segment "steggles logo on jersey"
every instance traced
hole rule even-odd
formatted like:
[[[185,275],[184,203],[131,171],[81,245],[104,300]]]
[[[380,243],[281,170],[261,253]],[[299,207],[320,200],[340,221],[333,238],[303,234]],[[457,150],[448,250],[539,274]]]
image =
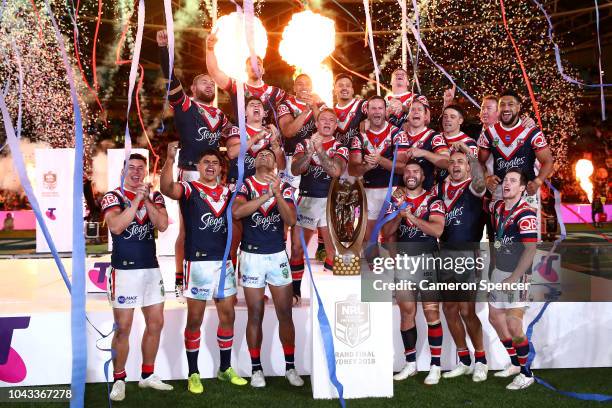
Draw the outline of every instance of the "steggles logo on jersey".
[[[461,217],[463,214],[463,206],[459,207],[456,207],[451,210],[452,211],[446,212],[446,216],[445,225],[448,226],[452,224],[454,220],[454,225],[460,225],[461,223],[458,217]]]
[[[206,127],[200,127],[198,130],[198,135],[200,136],[195,138],[195,141],[204,141],[209,144],[211,145],[215,145],[218,141],[220,138],[220,133],[218,132],[212,132]]]
[[[521,168],[524,166],[525,162],[525,158],[523,157],[516,157],[512,159],[507,161],[502,158],[497,158],[496,163],[496,168],[500,169],[501,170],[507,170],[513,167],[517,167]]]
[[[340,301],[335,303],[335,322],[334,331],[335,337],[343,343],[353,348],[361,344],[370,337],[371,332],[370,315],[370,311],[369,304],[357,301],[357,295],[349,295],[345,301]]]
[[[267,230],[271,227],[271,231],[277,231],[277,227],[273,224],[281,222],[281,218],[280,213],[274,214],[268,216],[264,216],[258,213],[254,213],[251,217],[253,223],[252,227],[256,228],[261,226],[262,230]]]
[[[309,166],[309,167],[305,175],[312,175],[314,178],[326,180],[330,178],[328,174],[325,171],[322,166],[321,166],[317,163],[317,165],[315,166]],[[319,162],[318,158],[315,157],[317,156],[313,156],[313,158],[316,162],[318,162]]]
[[[140,225],[140,224],[132,222],[125,230],[122,235],[126,239],[130,239],[135,236],[139,241],[148,238],[152,238],[152,234],[150,234],[152,231],[151,225],[148,223]]]
[[[225,223],[225,218],[222,217],[218,218],[214,217],[212,213],[206,213],[201,216],[201,220],[202,226],[199,227],[200,230],[212,229],[212,232],[218,232],[222,230],[225,232],[226,228]]]
[[[399,235],[402,237],[406,237],[411,239],[415,238],[420,232],[422,237],[426,237],[419,228],[413,225],[409,226],[402,224],[400,224],[399,229]]]

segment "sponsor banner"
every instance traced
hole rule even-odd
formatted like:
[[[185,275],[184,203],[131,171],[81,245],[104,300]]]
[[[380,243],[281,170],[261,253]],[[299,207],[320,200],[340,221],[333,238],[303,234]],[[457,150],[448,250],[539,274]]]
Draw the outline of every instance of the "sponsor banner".
[[[73,178],[74,160],[74,149],[35,149],[34,190],[50,234],[59,253],[72,251],[72,224],[73,220],[72,213]],[[36,223],[36,252],[47,254],[50,250],[44,237],[40,225]]]

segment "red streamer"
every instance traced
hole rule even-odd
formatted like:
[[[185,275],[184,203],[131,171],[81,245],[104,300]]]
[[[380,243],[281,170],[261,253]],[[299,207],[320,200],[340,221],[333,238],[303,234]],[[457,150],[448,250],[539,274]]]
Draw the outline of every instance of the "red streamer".
[[[377,84],[388,92],[392,93],[392,90],[387,87],[383,84],[377,81],[372,79],[352,70],[344,65],[339,61],[331,55],[329,57],[344,69],[349,72],[356,76],[366,80],[367,81],[372,83]]]
[[[543,131],[542,123],[538,105],[533,91],[531,83],[517,45],[510,32],[506,17],[505,5],[503,0],[499,0],[501,9],[502,16],[504,27],[510,40],[512,43],[514,49],[522,71],[522,74],[528,89],[531,101],[541,131]]]

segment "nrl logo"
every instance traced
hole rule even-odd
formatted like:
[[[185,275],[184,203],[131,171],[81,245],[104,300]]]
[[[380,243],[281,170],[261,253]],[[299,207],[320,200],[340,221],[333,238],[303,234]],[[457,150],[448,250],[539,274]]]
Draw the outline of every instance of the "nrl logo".
[[[47,171],[49,172],[43,174],[43,184],[45,188],[49,190],[53,190],[56,188],[57,184],[57,174],[51,171]]]
[[[335,324],[334,331],[335,337],[343,343],[353,348],[359,345],[369,338],[371,333],[370,316],[370,311],[369,304],[358,301],[356,295],[349,295],[345,301],[336,302],[335,307]]]

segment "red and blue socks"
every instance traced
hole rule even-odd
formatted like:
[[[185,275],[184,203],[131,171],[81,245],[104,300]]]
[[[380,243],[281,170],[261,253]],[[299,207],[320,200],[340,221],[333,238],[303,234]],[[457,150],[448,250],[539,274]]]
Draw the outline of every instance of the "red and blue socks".
[[[252,373],[254,373],[257,371],[262,371],[262,367],[260,357],[260,348],[249,348],[249,352],[251,359],[252,369]]]
[[[220,365],[219,370],[222,372],[226,371],[231,365],[231,354],[233,342],[233,337],[234,333],[233,328],[225,329],[219,326],[217,332],[217,337],[218,345],[220,352]]]
[[[195,373],[199,373],[198,366],[198,358],[200,345],[200,341],[201,335],[200,330],[194,331],[190,331],[185,329],[184,333],[184,337],[186,353],[188,365],[188,377]]]
[[[145,364],[142,364],[141,373],[141,377],[142,379],[146,379],[152,375],[154,371],[154,364],[149,365]]]
[[[301,298],[301,282],[303,277],[304,271],[304,261],[303,259],[299,261],[290,261],[290,267],[292,276],[293,284],[293,290],[294,294]]]
[[[443,336],[442,326],[440,321],[434,323],[428,323],[428,341],[430,349],[431,359],[431,365],[435,365],[440,366]]]
[[[521,374],[531,378],[532,374],[526,365],[527,361],[529,352],[529,343],[526,337],[521,337],[519,338],[514,338],[513,341],[514,348],[516,349],[516,352],[521,369]]]
[[[125,369],[122,370],[113,372],[113,376],[114,382],[121,380],[125,381],[126,379],[126,373]]]
[[[466,348],[462,349],[457,349],[457,355],[461,363],[465,364],[464,365],[469,367],[471,364],[471,358],[469,350]]]
[[[283,345],[283,349],[286,365],[286,370],[294,369],[295,367],[295,360],[294,356],[295,350],[295,346],[293,345]]]
[[[511,338],[506,338],[508,339],[504,339],[500,340],[506,349],[511,361],[511,364],[518,367],[520,365],[515,347],[513,346],[513,342]]]
[[[407,362],[416,362],[416,350],[417,334],[417,330],[416,326],[410,329],[401,331],[402,341],[404,346],[405,352],[405,358]]]

